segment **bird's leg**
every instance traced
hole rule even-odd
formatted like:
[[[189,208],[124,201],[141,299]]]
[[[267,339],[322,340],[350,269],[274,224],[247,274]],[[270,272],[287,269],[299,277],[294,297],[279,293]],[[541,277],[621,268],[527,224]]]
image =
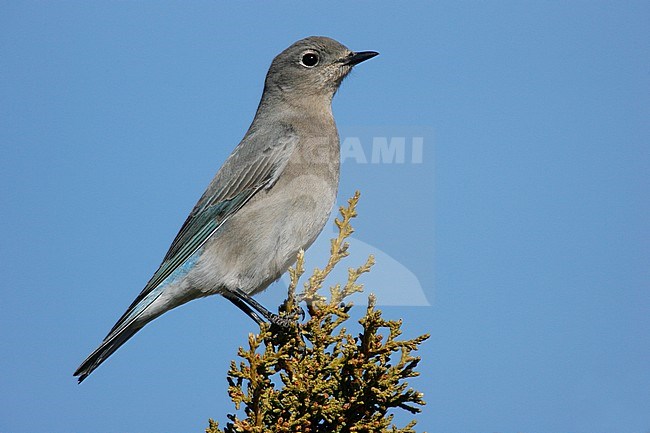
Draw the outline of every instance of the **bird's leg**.
[[[244,312],[250,317],[259,325],[266,322],[254,311],[252,307],[247,304],[234,293],[226,290],[221,295],[230,301],[236,306]]]
[[[279,316],[271,312],[259,303],[246,293],[240,289],[236,289],[231,292],[235,297],[236,295],[238,301],[247,304],[246,306],[250,309],[252,308],[258,312],[272,324],[283,328],[287,328],[291,325],[291,321],[285,318]]]

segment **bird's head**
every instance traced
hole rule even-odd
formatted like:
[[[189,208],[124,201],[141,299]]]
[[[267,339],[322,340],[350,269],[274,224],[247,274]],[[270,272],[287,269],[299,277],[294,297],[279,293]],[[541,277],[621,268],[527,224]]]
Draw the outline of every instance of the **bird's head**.
[[[336,92],[343,79],[348,75],[353,66],[379,54],[373,51],[353,52],[340,43],[328,37],[312,36],[296,42],[275,57],[267,74],[265,85],[265,91],[275,93],[280,92],[284,98],[325,98],[330,100]]]

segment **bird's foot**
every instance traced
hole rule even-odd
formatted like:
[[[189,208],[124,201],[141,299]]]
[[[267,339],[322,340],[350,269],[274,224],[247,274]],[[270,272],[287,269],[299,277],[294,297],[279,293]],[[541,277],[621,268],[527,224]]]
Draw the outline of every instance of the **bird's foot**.
[[[283,317],[273,313],[269,312],[265,317],[270,323],[271,325],[280,328],[285,329],[289,328],[296,323],[288,317]]]

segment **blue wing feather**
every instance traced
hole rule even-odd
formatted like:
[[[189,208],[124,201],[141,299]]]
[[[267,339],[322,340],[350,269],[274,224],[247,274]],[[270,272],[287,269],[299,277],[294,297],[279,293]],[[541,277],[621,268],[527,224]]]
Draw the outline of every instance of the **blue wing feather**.
[[[259,135],[254,131],[247,134],[248,146],[244,147],[240,144],[226,161],[188,217],[172,243],[160,266],[141,292],[107,335],[107,338],[125,328],[137,318],[140,313],[158,297],[164,288],[163,282],[188,260],[219,228],[226,220],[240,209],[259,191],[272,185],[285,167],[298,140],[292,129],[288,127],[276,129],[277,139],[270,141],[267,133]],[[264,137],[265,146],[251,145],[259,136]]]
[[[174,248],[175,244],[173,244],[162,263],[142,291],[110,331],[108,335],[118,332],[133,320],[162,293],[166,282],[169,278],[178,277],[174,275],[178,271],[183,271],[180,267],[187,268],[188,261],[231,215],[235,214],[254,194],[262,188],[265,184],[243,191],[232,199],[209,206],[198,215],[188,218],[176,238],[183,238],[184,242],[178,244],[178,248]]]

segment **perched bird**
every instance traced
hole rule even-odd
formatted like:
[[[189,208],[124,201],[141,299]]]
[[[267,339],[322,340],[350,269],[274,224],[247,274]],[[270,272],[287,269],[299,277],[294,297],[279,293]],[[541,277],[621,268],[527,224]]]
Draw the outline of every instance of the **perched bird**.
[[[339,138],[331,108],[332,99],[342,81],[355,65],[379,54],[373,51],[353,52],[335,40],[325,37],[309,37],[296,42],[275,57],[266,76],[264,90],[255,116],[243,139],[223,164],[185,221],[156,272],[100,345],[74,372],[80,383],[106,359],[145,325],[162,314],[191,300],[215,294],[225,297],[259,323],[265,320],[278,325],[284,325],[281,319],[251,298],[280,277],[295,260],[299,250],[310,246],[326,224],[334,204],[339,180]]]

